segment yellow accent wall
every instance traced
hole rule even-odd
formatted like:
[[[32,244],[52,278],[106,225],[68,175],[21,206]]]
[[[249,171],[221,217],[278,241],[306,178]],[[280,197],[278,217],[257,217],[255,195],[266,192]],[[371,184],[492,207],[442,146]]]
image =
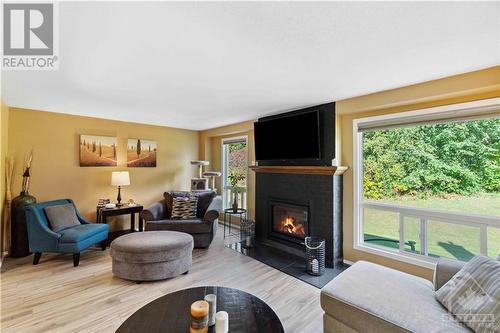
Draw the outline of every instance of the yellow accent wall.
[[[95,220],[95,209],[98,199],[102,197],[109,198],[116,203],[117,189],[110,185],[112,171],[130,171],[131,186],[122,189],[122,203],[131,198],[146,207],[163,198],[163,192],[169,190],[188,190],[190,186],[190,179],[195,175],[196,169],[190,165],[190,161],[198,158],[198,132],[194,131],[85,117],[15,108],[10,108],[8,152],[15,160],[13,183],[13,195],[19,195],[21,184],[22,162],[26,154],[32,149],[34,153],[30,191],[39,201],[43,201],[61,198],[71,198],[84,216],[93,221]],[[118,167],[79,167],[79,138],[80,134],[116,136],[118,140],[117,149]],[[158,145],[157,168],[126,168],[126,147],[128,138],[138,138],[156,140]],[[111,229],[119,229],[129,226],[129,217],[120,217],[117,222],[111,224]]]
[[[5,163],[7,154],[8,144],[8,132],[9,112],[9,108],[4,104],[3,100],[0,100],[1,105],[0,118],[0,179],[0,220],[2,224],[0,230],[0,249],[2,257],[4,248],[3,239],[3,230],[5,202]]]

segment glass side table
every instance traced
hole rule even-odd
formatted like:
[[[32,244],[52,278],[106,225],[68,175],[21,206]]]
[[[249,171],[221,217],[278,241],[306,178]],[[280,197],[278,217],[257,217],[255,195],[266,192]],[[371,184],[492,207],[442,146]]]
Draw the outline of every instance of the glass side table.
[[[231,234],[232,222],[232,217],[234,216],[239,218],[240,224],[242,220],[247,219],[247,210],[242,208],[237,209],[236,213],[232,208],[226,208],[228,209],[224,209],[223,215],[224,235],[224,239],[226,236],[226,226],[228,226],[228,236],[234,235],[238,235],[236,234]]]

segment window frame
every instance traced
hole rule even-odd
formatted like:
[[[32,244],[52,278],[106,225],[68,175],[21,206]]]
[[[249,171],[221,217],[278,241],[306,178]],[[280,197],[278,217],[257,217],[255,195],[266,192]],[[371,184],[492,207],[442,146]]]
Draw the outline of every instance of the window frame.
[[[221,191],[223,202],[223,209],[230,208],[225,205],[228,201],[226,195],[226,189],[228,185],[227,182],[227,162],[225,146],[227,144],[235,142],[245,142],[246,146],[246,156],[247,164],[246,179],[247,183],[246,184],[245,191],[248,192],[248,175],[249,177],[248,159],[249,155],[248,150],[248,135],[242,135],[240,136],[228,137],[221,139],[221,171],[222,175],[221,184]],[[247,202],[244,203],[247,205]]]
[[[500,116],[500,97],[482,100],[423,109],[377,116],[373,116],[354,119],[352,124],[353,144],[353,249],[381,256],[426,268],[434,269],[438,258],[407,252],[397,250],[393,250],[372,244],[364,243],[363,224],[363,161],[362,132],[360,128],[369,128],[378,129],[401,126],[415,126],[427,123],[436,123],[446,121],[453,121],[482,118],[483,117]],[[492,219],[496,222],[500,220],[489,216],[477,215],[477,217],[487,222]],[[435,214],[437,210],[419,208],[421,210]],[[480,242],[481,248],[486,240],[481,237]],[[452,212],[457,216],[463,214]]]

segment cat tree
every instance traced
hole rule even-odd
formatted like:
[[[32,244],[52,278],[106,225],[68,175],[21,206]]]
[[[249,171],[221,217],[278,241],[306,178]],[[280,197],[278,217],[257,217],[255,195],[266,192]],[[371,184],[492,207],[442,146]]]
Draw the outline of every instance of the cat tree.
[[[201,160],[194,160],[190,162],[192,166],[193,165],[198,166],[198,178],[191,178],[191,191],[202,191],[210,189],[216,191],[215,186],[215,177],[220,177],[222,172],[214,171],[204,171],[204,167],[208,166],[210,163],[209,161]],[[209,188],[209,178],[211,185]]]

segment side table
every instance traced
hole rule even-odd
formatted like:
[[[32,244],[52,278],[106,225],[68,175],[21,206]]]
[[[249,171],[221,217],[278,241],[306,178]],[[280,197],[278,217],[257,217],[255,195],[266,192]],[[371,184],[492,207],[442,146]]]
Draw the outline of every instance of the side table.
[[[226,208],[228,209],[224,209],[223,215],[224,235],[224,239],[226,236],[226,224],[228,224],[228,236],[232,235],[231,234],[232,220],[232,216],[238,216],[240,220],[240,224],[242,220],[247,218],[247,210],[242,208],[237,209],[236,213],[232,208]]]
[[[112,240],[126,233],[135,232],[135,214],[140,213],[143,209],[143,205],[138,205],[132,206],[125,205],[121,206],[118,206],[114,208],[97,207],[96,214],[96,223],[107,223],[107,218],[111,216],[125,215],[130,214],[130,219],[131,223],[130,225],[130,229],[126,230],[122,230],[111,232],[109,233],[108,238],[107,245],[109,245]],[[139,231],[143,231],[143,221],[139,216]]]

